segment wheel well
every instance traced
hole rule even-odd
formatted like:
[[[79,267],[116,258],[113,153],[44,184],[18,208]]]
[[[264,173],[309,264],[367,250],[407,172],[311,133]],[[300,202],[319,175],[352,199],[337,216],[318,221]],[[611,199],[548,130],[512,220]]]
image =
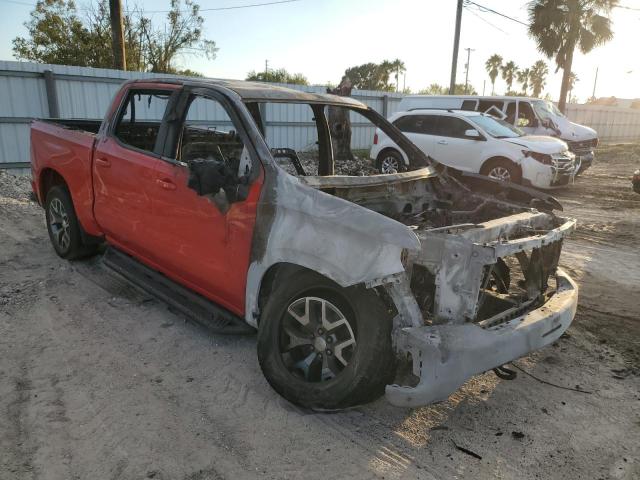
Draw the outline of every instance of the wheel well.
[[[389,152],[394,152],[400,155],[402,162],[404,163],[405,161],[403,156],[402,153],[395,148],[391,147],[384,147],[386,148],[382,149],[376,158],[376,162],[380,161],[383,155]]]
[[[258,296],[258,307],[260,312],[262,312],[269,297],[279,282],[288,280],[287,278],[302,272],[311,271],[318,275],[322,275],[314,270],[292,263],[282,262],[270,266],[263,276],[260,284],[260,288]],[[256,322],[260,322],[259,316]]]
[[[500,156],[495,156],[486,160],[482,165],[480,169],[480,173],[482,174],[486,174],[485,170],[490,163],[491,162],[499,160],[508,162],[518,169],[518,170],[522,175],[522,170],[520,165],[510,159],[506,157]]]
[[[68,188],[66,183],[63,177],[56,171],[52,169],[48,168],[42,171],[40,175],[40,196],[43,206],[46,199],[46,195],[51,188],[58,185],[62,185]]]

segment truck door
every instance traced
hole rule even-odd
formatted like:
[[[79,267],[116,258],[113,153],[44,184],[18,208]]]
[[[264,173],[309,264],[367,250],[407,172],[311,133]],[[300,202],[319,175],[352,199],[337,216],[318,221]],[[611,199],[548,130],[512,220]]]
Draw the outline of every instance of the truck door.
[[[222,96],[206,89],[196,94],[184,92],[185,97],[182,112],[177,114],[178,124],[173,130],[174,140],[167,138],[164,161],[155,164],[154,179],[156,187],[148,196],[151,206],[147,231],[155,238],[148,240],[153,247],[153,260],[164,273],[239,315],[244,314],[246,283],[257,207],[262,181],[262,170],[248,135],[240,121],[238,115]],[[190,173],[189,165],[194,161],[222,162],[235,172],[238,178],[247,175],[254,177],[243,199],[224,205],[220,196],[201,196],[188,186]]]
[[[106,132],[101,136],[95,147],[93,163],[93,175],[95,202],[93,207],[95,218],[110,242],[132,254],[146,258],[150,255],[153,245],[149,243],[148,233],[146,229],[152,209],[150,194],[157,188],[155,173],[158,164],[162,163],[159,152],[158,138],[161,122],[172,94],[177,91],[177,86],[160,89],[152,86],[147,87],[134,85],[123,93],[122,100]]]

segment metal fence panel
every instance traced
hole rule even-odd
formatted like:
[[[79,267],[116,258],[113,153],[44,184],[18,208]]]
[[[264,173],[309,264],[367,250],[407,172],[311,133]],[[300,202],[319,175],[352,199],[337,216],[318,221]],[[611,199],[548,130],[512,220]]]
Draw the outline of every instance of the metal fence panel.
[[[29,121],[34,118],[49,118],[50,98],[44,76],[46,69],[53,72],[59,117],[101,119],[122,82],[129,79],[171,77],[169,75],[56,65],[48,65],[24,62],[0,61],[0,169],[2,163],[29,162]],[[267,144],[274,147],[285,146],[302,150],[316,149],[317,134],[313,121],[313,115],[308,105],[289,105],[269,104],[265,110]],[[640,111],[623,108],[568,104],[567,116],[574,122],[590,126],[597,131],[602,141],[640,141]],[[352,96],[388,117],[397,111],[400,101],[405,96],[401,93],[355,90]],[[352,113],[352,147],[359,149],[368,149],[372,142],[375,129],[362,118]],[[322,93],[326,91],[326,87],[276,84],[307,92]],[[206,112],[198,110],[198,118],[205,119]],[[222,116],[220,120],[221,125],[227,125]]]

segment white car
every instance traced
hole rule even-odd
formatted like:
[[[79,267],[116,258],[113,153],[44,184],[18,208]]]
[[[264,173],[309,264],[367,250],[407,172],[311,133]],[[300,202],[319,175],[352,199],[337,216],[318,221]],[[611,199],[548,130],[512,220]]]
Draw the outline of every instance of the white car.
[[[594,159],[594,150],[598,143],[597,132],[592,128],[572,122],[560,112],[552,102],[542,99],[526,97],[499,96],[443,95],[439,96],[425,95],[407,95],[399,102],[398,111],[409,111],[417,109],[458,109],[503,115],[504,120],[511,124],[520,128],[528,135],[545,135],[557,137],[566,142],[571,152],[576,155],[577,175],[590,167]]]
[[[466,111],[418,109],[406,112],[398,112],[388,119],[425,153],[440,163],[464,171],[483,174],[496,179],[546,189],[568,184],[573,181],[575,174],[575,155],[570,152],[566,143],[554,137],[525,135],[523,131],[504,121],[483,113]],[[409,167],[408,156],[380,130],[376,130],[370,156],[382,174],[403,171]]]

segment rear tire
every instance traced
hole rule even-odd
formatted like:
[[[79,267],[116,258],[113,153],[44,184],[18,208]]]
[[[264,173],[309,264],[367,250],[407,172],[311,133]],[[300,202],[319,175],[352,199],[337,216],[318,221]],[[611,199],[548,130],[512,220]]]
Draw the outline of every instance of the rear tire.
[[[395,357],[391,343],[392,319],[388,308],[375,292],[360,286],[343,288],[315,272],[305,271],[283,281],[272,291],[262,314],[258,334],[258,359],[266,379],[278,393],[293,403],[308,408],[323,410],[342,409],[374,400],[383,394],[385,386],[393,381],[395,373]]]
[[[400,153],[394,150],[388,149],[390,150],[385,150],[378,155],[376,162],[376,166],[381,174],[386,174],[397,173],[405,171],[406,169],[403,157]]]
[[[494,158],[488,160],[482,167],[480,172],[481,174],[497,180],[510,182],[520,184],[522,180],[522,174],[520,168],[513,162],[505,158]]]
[[[81,228],[75,212],[71,198],[67,189],[64,186],[58,185],[51,188],[47,194],[45,204],[45,212],[49,237],[52,245],[57,254],[61,257],[65,259],[71,260],[90,255],[95,252],[96,247],[83,245],[82,238]]]

